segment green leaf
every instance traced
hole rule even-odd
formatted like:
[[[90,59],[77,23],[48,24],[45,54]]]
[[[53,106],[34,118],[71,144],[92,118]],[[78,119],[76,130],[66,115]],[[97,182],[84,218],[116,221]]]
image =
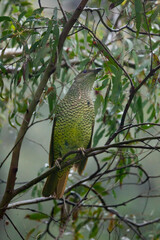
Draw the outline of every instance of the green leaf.
[[[107,78],[101,83],[103,84],[99,87],[95,88],[96,91],[99,91],[104,89],[108,84],[109,78]]]
[[[25,238],[25,240],[29,240],[32,234],[36,229],[34,228],[32,228],[27,234]]]
[[[57,88],[53,87],[53,90],[49,93],[48,98],[49,110],[51,114],[53,110],[56,102],[56,90],[55,89]]]
[[[157,5],[157,8],[154,10],[152,15],[151,16],[151,22],[155,22],[154,21],[157,17],[160,12],[160,5]]]
[[[103,102],[103,96],[100,94],[98,94],[94,103],[95,112],[96,116],[97,114],[102,102]]]
[[[109,48],[108,48],[106,45],[104,49],[104,47],[101,43],[97,41],[97,46],[98,48],[102,53],[110,62],[112,64],[116,66],[117,68],[117,65],[114,60],[111,56]]]
[[[0,77],[0,97],[3,98],[2,93],[4,85],[4,84],[1,74]]]
[[[111,65],[110,68],[111,66],[112,73],[114,73],[114,76],[112,78],[113,87],[112,88],[111,100],[115,103],[117,103],[118,99],[119,101],[122,94],[122,86],[121,81],[122,71],[121,69],[117,69],[115,66]]]
[[[55,55],[57,51],[57,49],[59,38],[59,30],[58,25],[55,25],[53,31],[54,43],[52,43],[52,52],[53,60],[54,62]]]
[[[93,147],[95,147],[98,143],[99,141],[103,136],[105,132],[105,129],[101,130],[102,126],[102,123],[96,131],[94,135],[93,143]]]
[[[117,198],[117,197],[116,193],[114,189],[112,189],[112,193],[115,199]]]
[[[5,21],[12,21],[13,19],[7,16],[0,16],[0,22]]]
[[[131,39],[126,38],[125,41],[127,42],[128,46],[128,51],[131,52],[134,47],[133,45],[133,41],[129,40]]]
[[[104,196],[104,195],[108,194],[107,193],[105,188],[101,186],[101,182],[96,182],[98,183],[94,184],[93,188],[99,193]]]
[[[137,100],[137,107],[138,113],[137,113],[141,123],[143,123],[144,119],[143,112],[142,99],[140,95]]]
[[[32,214],[28,214],[24,217],[29,219],[32,220],[39,221],[43,219],[48,219],[48,215],[41,213],[34,213]]]
[[[97,221],[95,221],[94,225],[90,233],[89,238],[93,238],[96,237],[97,234],[99,230],[99,226]]]
[[[48,28],[46,32],[45,32],[41,41],[42,46],[43,48],[45,44],[46,46],[46,43],[49,38],[50,34],[52,30],[53,25],[53,21],[51,19],[48,23]]]
[[[0,68],[3,73],[6,73],[6,70],[2,63],[0,61]]]
[[[11,33],[9,34],[8,34],[4,36],[1,38],[0,37],[0,42],[2,42],[8,38],[10,38],[14,35]]]
[[[135,4],[135,8],[136,20],[137,36],[139,35],[140,27],[141,27],[141,23],[142,9],[143,9],[141,0],[134,0]]]
[[[89,219],[86,220],[81,222],[77,225],[77,226],[75,230],[76,233],[84,226],[91,220]]]
[[[109,7],[109,9],[112,9],[119,5],[126,0],[111,0],[112,3]]]
[[[98,0],[98,5],[100,8],[101,2],[101,0]]]
[[[138,68],[138,63],[139,65],[138,58],[138,57],[135,50],[133,50],[132,53],[133,58],[135,62],[136,68]]]
[[[41,14],[43,12],[44,8],[43,7],[41,8],[36,9],[33,11],[33,15]]]
[[[18,106],[17,110],[19,111],[17,112],[24,113],[25,113],[27,109],[27,104],[25,100],[24,99],[22,103],[17,101],[16,102]]]

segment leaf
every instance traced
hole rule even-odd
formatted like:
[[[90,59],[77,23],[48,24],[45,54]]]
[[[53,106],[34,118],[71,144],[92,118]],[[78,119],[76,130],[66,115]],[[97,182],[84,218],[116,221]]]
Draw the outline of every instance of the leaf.
[[[56,88],[55,87],[51,87],[50,90],[48,89],[49,92],[50,91],[48,95],[48,98],[49,110],[51,114],[53,110],[56,102],[56,89],[55,91]]]
[[[36,9],[33,11],[33,15],[35,15],[39,14],[39,15],[43,12],[44,8],[43,7],[41,8]]]
[[[59,30],[58,25],[55,25],[53,31],[54,43],[52,45],[52,51],[53,59],[55,56],[55,52],[56,54],[59,39]]]
[[[96,237],[97,234],[99,230],[99,226],[97,221],[95,221],[94,225],[90,233],[89,238],[93,238]]]
[[[12,18],[11,18],[7,16],[0,16],[0,22],[5,21],[12,21]]]
[[[137,106],[138,116],[140,120],[141,123],[143,123],[144,119],[143,112],[142,99],[140,95],[137,100]]]
[[[132,53],[133,58],[136,66],[137,69],[138,67],[138,63],[139,65],[138,59],[138,55],[137,57],[136,51],[133,50]]]
[[[125,1],[126,0],[111,0],[112,3],[109,7],[110,10],[116,7],[121,4],[121,3]]]
[[[96,182],[98,183],[94,184],[93,188],[99,193],[104,196],[104,195],[108,194],[107,193],[105,188],[101,186],[101,182]]]
[[[112,218],[109,222],[108,228],[107,229],[110,234],[115,228],[117,220],[114,219],[112,215],[113,214],[110,214]]]
[[[103,136],[105,132],[105,129],[101,130],[102,124],[101,124],[97,130],[94,135],[93,143],[93,147],[95,147],[98,143],[99,141]]]
[[[24,113],[25,113],[27,109],[27,103],[24,98],[23,102],[20,102],[16,101],[16,103],[18,106],[17,110],[19,111],[17,112]]]
[[[88,219],[84,221],[79,223],[76,228],[75,231],[76,232],[77,232],[91,220],[89,219]]]
[[[98,5],[100,8],[101,2],[101,0],[98,0]]]
[[[32,220],[39,221],[43,219],[48,219],[48,215],[47,215],[43,213],[35,213],[31,214],[28,214],[24,217],[29,219]]]
[[[27,234],[25,238],[25,240],[29,240],[32,234],[36,229],[34,228],[32,228]]]
[[[106,45],[104,49],[104,47],[101,43],[97,41],[96,44],[97,42],[97,46],[98,48],[102,53],[110,62],[112,64],[116,66],[117,68],[117,65],[112,57],[111,57],[109,48],[108,48]]]
[[[11,120],[15,115],[15,112],[14,112],[8,115],[8,121],[11,127],[15,128],[16,129],[17,129],[14,124]]]
[[[125,41],[127,42],[128,46],[128,51],[131,52],[134,47],[133,45],[133,41],[129,40],[131,39],[126,38]]]
[[[2,42],[8,38],[10,38],[14,35],[11,33],[9,34],[8,34],[0,38],[0,42]]]
[[[160,5],[157,5],[157,8],[154,10],[152,15],[151,16],[151,22],[155,22],[154,21],[157,17],[160,12]]]
[[[0,97],[1,95],[3,90],[4,84],[4,83],[1,76],[0,77]]]
[[[117,197],[116,193],[114,189],[112,189],[112,193],[115,199],[117,198]]]
[[[102,102],[103,102],[103,96],[102,95],[98,93],[96,99],[94,103],[95,112],[96,116],[98,112]]]
[[[105,78],[107,79],[103,79],[105,80],[103,81],[101,86],[94,89],[97,91],[103,90],[107,85],[108,87],[108,84],[109,78]]]
[[[134,0],[135,4],[135,8],[136,20],[137,36],[139,35],[139,33],[141,25],[141,21],[142,9],[143,9],[141,0]]]
[[[27,11],[25,11],[21,12],[21,13],[18,17],[18,21],[19,23],[21,19],[25,16],[26,12]]]
[[[122,93],[122,88],[121,81],[122,71],[121,69],[117,69],[115,66],[111,65],[111,69],[113,74],[114,72],[114,76],[112,78],[113,87],[112,88],[111,100],[115,103],[119,102],[117,101],[120,100],[120,97]]]
[[[0,61],[0,68],[3,73],[6,73],[6,70],[2,63]]]
[[[53,25],[53,21],[51,19],[48,23],[48,28],[44,35],[43,36],[42,40],[41,41],[42,46],[43,48],[45,44],[46,46],[46,43],[49,37],[52,30]]]

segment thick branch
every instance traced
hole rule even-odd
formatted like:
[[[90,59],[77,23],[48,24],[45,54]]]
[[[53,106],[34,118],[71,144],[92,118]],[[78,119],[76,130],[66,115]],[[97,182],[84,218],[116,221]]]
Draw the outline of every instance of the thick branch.
[[[55,71],[56,67],[56,62],[58,57],[57,54],[54,57],[52,56],[47,68],[38,87],[34,97],[28,108],[27,112],[26,113],[17,137],[15,144],[17,144],[13,151],[12,158],[9,171],[6,189],[2,200],[0,204],[0,218],[4,216],[3,215],[7,206],[14,195],[14,187],[16,179],[16,175],[18,168],[19,159],[20,151],[22,143],[24,136],[27,131],[29,123],[31,119],[32,115],[35,110],[40,98],[44,88],[46,85],[51,74]],[[88,1],[89,0],[82,0],[81,2],[70,19],[66,24],[61,34],[59,39],[58,50],[58,54],[60,53],[63,47],[66,38],[69,32],[77,20],[84,8]],[[54,62],[52,62],[52,59],[54,59]]]
[[[84,151],[86,155],[86,157],[90,157],[91,156],[100,154],[104,152],[108,149],[113,148],[122,148],[120,147],[129,148],[127,147],[136,148],[143,148],[143,147],[147,149],[149,148],[148,146],[137,146],[127,145],[129,144],[139,142],[143,142],[147,140],[152,140],[159,139],[160,137],[160,136],[156,136],[158,137],[148,137],[142,138],[126,141],[121,142],[108,145],[100,147],[93,148],[87,149]],[[18,194],[34,185],[42,180],[48,176],[52,173],[56,172],[58,170],[57,166],[54,166],[41,175],[35,178],[29,182],[20,187],[16,189],[12,192],[12,198],[14,197]],[[79,150],[75,151],[71,151],[64,155],[62,159],[61,169],[63,169],[68,166],[71,165],[71,166],[80,160],[81,156],[80,157],[81,151],[82,150]],[[64,158],[65,159],[69,156],[74,154],[78,154],[77,156],[66,162],[64,162]],[[150,148],[151,149],[160,149],[160,147],[154,147],[150,146]]]

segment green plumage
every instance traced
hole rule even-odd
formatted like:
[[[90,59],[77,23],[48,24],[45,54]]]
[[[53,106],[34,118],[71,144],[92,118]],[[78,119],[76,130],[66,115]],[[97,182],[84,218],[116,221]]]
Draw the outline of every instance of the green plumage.
[[[79,148],[89,148],[91,144],[94,122],[94,107],[91,95],[93,84],[96,78],[96,75],[100,69],[93,70],[86,70],[80,73],[76,78],[73,84],[64,98],[57,107],[53,126],[50,147],[49,162],[50,168],[55,164],[55,160],[62,157],[67,153],[72,150],[76,150]],[[43,195],[48,196],[52,195],[60,199],[63,195],[67,181],[70,167],[64,169],[52,174],[48,177],[43,190]],[[75,166],[79,174],[81,175],[85,167],[87,160],[86,158],[82,158],[80,162]],[[64,160],[67,161],[68,157]]]

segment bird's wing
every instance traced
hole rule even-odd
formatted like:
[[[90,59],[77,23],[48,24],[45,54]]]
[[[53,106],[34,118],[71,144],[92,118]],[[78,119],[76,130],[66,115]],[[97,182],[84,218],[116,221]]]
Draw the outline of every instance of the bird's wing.
[[[52,130],[52,132],[50,144],[49,159],[49,164],[51,168],[54,164],[55,159],[54,158],[54,144],[53,146],[54,138],[54,131],[56,123],[56,116],[54,119]]]
[[[79,161],[81,162],[79,162],[74,165],[75,169],[77,169],[77,170],[80,176],[81,175],[82,175],[83,172],[87,163],[88,158],[84,157]],[[92,126],[92,130],[90,140],[88,144],[87,149],[91,147],[92,137],[93,136],[94,122],[93,122]]]
[[[87,147],[87,149],[91,147],[92,140],[94,127],[94,122],[93,120],[92,126],[92,130],[90,139],[89,143]]]

